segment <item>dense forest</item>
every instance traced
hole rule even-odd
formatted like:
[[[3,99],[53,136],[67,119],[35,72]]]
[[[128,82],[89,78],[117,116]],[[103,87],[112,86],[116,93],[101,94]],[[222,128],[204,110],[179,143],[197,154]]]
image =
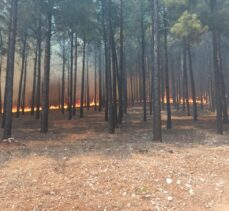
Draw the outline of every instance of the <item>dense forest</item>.
[[[228,115],[229,87],[229,0],[0,0],[0,187],[0,210],[29,210],[38,211],[49,210],[64,211],[150,211],[178,210],[203,211],[229,211],[229,119]]]
[[[108,122],[109,133],[115,133],[115,129],[121,125],[128,108],[137,105],[142,107],[142,120],[147,121],[152,114],[154,140],[162,141],[161,128],[161,110],[167,110],[167,129],[172,128],[172,116],[173,110],[179,110],[186,111],[186,115],[193,116],[194,121],[198,121],[198,111],[206,109],[216,113],[216,126],[218,135],[223,133],[223,124],[228,123],[227,100],[228,92],[227,83],[229,36],[229,11],[229,3],[225,0],[190,1],[186,0],[128,0],[41,0],[37,1],[25,0],[1,0],[0,5],[1,9],[0,18],[0,73],[1,77],[0,108],[5,139],[10,138],[13,119],[30,112],[34,119],[41,121],[41,133],[47,133],[49,124],[49,110],[59,109],[62,114],[67,113],[69,121],[79,113],[80,118],[84,118],[84,110],[89,110],[92,106],[96,112],[104,112],[104,121]]]

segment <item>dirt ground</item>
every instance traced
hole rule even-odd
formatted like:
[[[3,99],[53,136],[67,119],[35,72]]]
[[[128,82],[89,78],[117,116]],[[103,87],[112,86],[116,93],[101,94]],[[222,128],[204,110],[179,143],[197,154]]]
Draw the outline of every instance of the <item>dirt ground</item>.
[[[198,122],[193,122],[191,117],[183,117],[181,113],[173,112],[173,129],[168,131],[163,127],[163,143],[153,143],[152,138],[152,125],[150,120],[146,123],[142,122],[141,108],[135,108],[130,110],[123,123],[115,135],[108,135],[102,112],[85,112],[85,118],[68,121],[67,114],[63,117],[56,111],[51,112],[50,131],[49,135],[40,135],[39,130],[39,124],[28,114],[23,117],[14,121],[14,132],[15,141],[11,143],[0,143],[0,211],[11,210],[32,210],[36,211],[47,210],[114,211],[126,211],[173,210],[202,211],[206,210],[223,211],[229,211],[229,126],[225,126],[226,133],[222,136],[215,135],[214,115],[207,113],[202,113]]]

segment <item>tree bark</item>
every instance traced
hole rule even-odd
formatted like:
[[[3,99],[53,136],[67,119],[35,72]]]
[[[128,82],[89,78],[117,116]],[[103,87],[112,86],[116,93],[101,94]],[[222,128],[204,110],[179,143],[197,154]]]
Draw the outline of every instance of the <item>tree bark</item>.
[[[65,108],[65,72],[66,60],[66,56],[65,41],[63,41],[62,52],[62,81],[61,85],[62,83],[61,90],[61,113],[64,114]]]
[[[78,45],[77,38],[78,40],[78,36],[76,33],[75,38],[75,62],[74,77],[74,86],[73,101],[73,114],[75,117],[76,113],[76,108],[77,98],[76,94],[77,84],[77,73],[78,63],[77,65],[78,59]]]
[[[87,83],[86,92],[87,90],[86,95],[86,103],[87,111],[89,111],[90,107],[90,86],[89,82],[90,84],[89,79],[89,55],[87,55],[87,59],[85,60],[87,60],[86,65],[86,76],[87,80],[86,78]]]
[[[123,62],[124,52],[124,48],[123,50],[124,45],[124,41],[123,26],[123,0],[120,0],[120,65],[119,69],[120,69],[119,88],[119,106],[118,123],[120,124],[122,123],[123,113],[123,75],[124,69],[123,71],[124,66]]]
[[[165,63],[165,74],[166,92],[166,98],[167,116],[167,129],[171,129],[172,127],[171,111],[170,100],[170,93],[169,78],[169,74],[168,57],[168,37],[167,26],[167,19],[166,8],[164,7],[164,39]]]
[[[99,107],[98,109],[100,113],[102,110],[103,104],[103,100],[102,85],[102,63],[101,50],[101,46],[99,46],[99,71],[98,69],[99,73]]]
[[[27,74],[27,67],[28,55],[26,54],[24,72],[23,84],[22,99],[22,115],[26,114],[25,113],[25,107],[26,105],[25,106],[26,101],[25,103],[26,89]]]
[[[184,76],[183,81],[184,97],[184,99],[182,99],[186,102],[187,110],[187,115],[190,116],[190,111],[189,96],[188,83],[187,66],[187,43],[186,39],[184,39],[183,44],[183,78]]]
[[[105,121],[108,121],[108,112],[109,108],[108,101],[108,74],[109,68],[108,59],[108,50],[109,52],[108,43],[107,27],[106,8],[106,0],[102,0],[102,16],[103,38],[104,42],[105,60],[105,92]]]
[[[3,64],[2,58],[2,54],[0,54],[0,114],[2,114],[2,86],[1,88],[2,84],[2,62]]]
[[[83,118],[83,114],[84,98],[84,86],[85,80],[84,82],[85,72],[85,58],[86,44],[86,40],[84,37],[83,44],[83,55],[82,74],[81,87],[81,91],[80,106],[80,118]]]
[[[35,97],[36,89],[36,85],[37,79],[36,81],[37,77],[37,60],[38,54],[37,45],[35,49],[34,65],[33,80],[32,96],[31,101],[31,115],[34,115],[35,103]]]
[[[10,25],[8,41],[8,51],[7,62],[6,83],[5,88],[4,107],[3,126],[4,126],[3,139],[6,139],[11,137],[12,123],[12,114],[13,94],[13,89],[14,69],[15,49],[16,34],[17,22],[18,1],[19,0],[12,0],[11,2],[10,21]]]
[[[144,5],[142,0],[141,2],[141,61],[142,77],[142,90],[143,106],[143,121],[147,121],[146,104],[146,81],[145,64],[145,37],[144,20]]]
[[[45,50],[44,69],[44,75],[42,91],[42,106],[41,125],[41,133],[47,133],[48,131],[48,126],[49,106],[49,87],[50,73],[50,69],[51,49],[51,41],[52,21],[52,16],[53,4],[53,0],[49,0],[48,3],[47,22],[47,31],[45,37]]]
[[[227,105],[225,85],[223,69],[222,56],[221,50],[221,46],[220,37],[218,37],[218,55],[219,63],[220,77],[221,81],[222,97],[222,106],[223,118],[223,122],[224,124],[228,124],[229,122],[228,118]]]
[[[190,78],[191,82],[192,95],[193,105],[193,120],[196,121],[198,120],[197,106],[196,99],[196,94],[195,83],[193,73],[192,61],[192,57],[190,43],[188,43],[187,46],[188,55],[189,63]],[[202,99],[202,96],[201,97]]]
[[[152,0],[153,2],[153,13],[154,27],[154,34],[152,35],[154,38],[154,63],[153,82],[153,91],[152,89],[153,95],[153,140],[156,141],[162,141],[161,126],[161,104],[160,99],[161,101],[160,94],[160,74],[159,69],[160,71],[159,62],[159,37],[160,39],[159,32],[159,14],[158,0]]]
[[[94,71],[94,111],[97,111],[97,54],[96,49],[93,50],[95,50],[94,54],[95,52],[94,58],[95,56],[94,61],[94,67],[95,65],[94,69],[95,73]]]
[[[26,51],[27,40],[26,36],[23,41],[22,59],[21,68],[20,80],[19,83],[18,94],[17,107],[16,118],[19,118],[20,114],[21,101],[22,93],[22,87],[24,74],[25,68]]]
[[[74,54],[73,56],[74,48],[74,34],[73,30],[71,30],[70,35],[70,80],[69,89],[70,87],[69,92],[69,109],[68,113],[69,111],[68,119],[70,120],[72,119],[73,111],[73,58]]]
[[[216,121],[217,133],[219,134],[223,134],[222,114],[222,94],[221,85],[219,63],[218,52],[217,47],[218,43],[217,38],[217,32],[215,28],[217,26],[214,26],[212,32],[212,36],[213,54],[214,71],[215,75],[215,84],[216,110]],[[217,4],[216,0],[211,0],[210,3],[210,7],[212,15],[215,16],[216,14],[216,4]]]
[[[109,18],[107,14],[107,16],[109,25],[109,35],[108,56],[107,58],[109,59],[108,64],[107,80],[108,88],[108,107],[109,125],[109,133],[114,134],[115,132],[115,128],[114,113],[113,96],[112,85],[111,68],[111,57],[110,53],[112,49],[112,32],[111,19],[112,9],[111,0],[108,0],[108,10]]]
[[[113,28],[111,20],[110,21],[110,27],[111,45],[110,44],[111,50],[111,57],[112,63],[113,83],[113,112],[114,124],[116,127],[117,123],[117,82],[118,64],[117,59],[116,48],[114,39],[114,35]]]
[[[177,101],[176,88],[176,84],[175,86],[176,82],[174,72],[175,71],[174,68],[174,62],[172,59],[171,72],[171,77],[172,91],[173,105],[174,109],[178,108],[177,107]]]
[[[38,45],[38,62],[37,66],[38,64],[37,71],[37,79],[36,96],[36,117],[35,115],[36,120],[40,119],[40,104],[41,96],[40,98],[41,94],[41,64],[42,48],[42,27],[41,29],[42,25],[41,16],[40,14],[39,21],[39,25],[37,41]]]

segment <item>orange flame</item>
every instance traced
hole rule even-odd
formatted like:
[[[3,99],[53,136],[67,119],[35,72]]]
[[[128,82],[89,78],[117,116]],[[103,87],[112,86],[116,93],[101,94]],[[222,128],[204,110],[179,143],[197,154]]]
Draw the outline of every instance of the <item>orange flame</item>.
[[[51,110],[58,110],[60,109],[59,105],[52,105],[48,108]],[[31,112],[31,107],[27,106],[24,108],[24,112]],[[96,106],[99,104],[93,100],[94,101],[90,102],[90,107]],[[14,113],[18,112],[17,111],[17,107],[15,106],[13,106],[12,111]],[[78,102],[75,104],[76,108],[80,108],[80,103]],[[65,104],[64,107],[66,109],[68,108],[68,104]],[[85,103],[84,102],[83,107],[85,107],[88,105]],[[21,107],[19,111],[22,112],[22,108]],[[40,110],[42,110],[42,107],[40,107]]]
[[[196,100],[197,105],[198,104],[201,104],[201,97],[198,97]],[[206,105],[207,105],[207,100],[204,96],[202,99],[203,100],[203,104]],[[190,99],[188,100],[190,104],[193,104],[193,99],[192,98],[188,98]],[[173,101],[173,98],[170,98],[170,102],[172,105]],[[181,97],[180,101],[181,105],[183,103],[183,99]],[[164,101],[166,104],[167,100],[166,97],[164,97]]]

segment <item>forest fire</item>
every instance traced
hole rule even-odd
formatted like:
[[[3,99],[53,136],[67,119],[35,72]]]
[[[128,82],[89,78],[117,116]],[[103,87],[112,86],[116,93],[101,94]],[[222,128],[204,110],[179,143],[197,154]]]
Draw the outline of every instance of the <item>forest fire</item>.
[[[61,109],[61,106],[59,105],[50,105],[49,109],[52,110],[57,110]],[[26,106],[24,109],[25,114],[26,113],[31,112],[31,108],[30,106]],[[92,107],[96,105],[97,105],[99,104],[94,102],[96,101],[92,101],[91,103],[90,101],[90,107]],[[13,106],[12,111],[14,113],[18,112],[17,111],[17,107],[15,106]],[[80,108],[80,104],[78,101],[76,104],[76,108]],[[65,103],[64,108],[66,109],[68,108],[68,104]],[[83,107],[85,107],[88,105],[85,103],[84,102]],[[22,108],[20,108],[20,112],[22,112]],[[42,107],[40,107],[40,110],[42,110]]]
[[[199,104],[207,105],[207,101],[206,97],[203,96],[201,100],[201,97],[197,97],[196,99],[196,103]],[[190,97],[188,100],[189,103],[192,104],[193,104],[193,99]],[[170,104],[173,104],[174,101],[172,97],[170,99]],[[181,99],[183,98],[179,99],[179,103],[182,104],[183,104],[183,99]],[[166,96],[164,99],[164,103],[168,102],[167,101]]]
[[[205,97],[204,96],[201,101],[201,98],[202,97],[198,97],[196,100],[196,103],[199,104],[207,105],[207,101]],[[188,98],[190,99],[188,100],[190,104],[193,104],[193,99],[192,98]],[[181,98],[180,103],[183,104],[183,99],[182,100]]]
[[[202,105],[200,104],[207,105],[207,99],[204,97],[202,97],[202,103],[201,101],[201,97],[197,97],[196,102],[197,104]],[[61,109],[61,105],[50,105],[49,109],[52,110],[57,110]],[[30,106],[26,106],[24,109],[24,113],[31,112],[31,108]],[[90,102],[90,107],[92,107],[96,105],[99,105],[98,101],[95,105],[95,101],[94,100]],[[15,113],[17,112],[17,107],[15,106],[13,106],[12,112]],[[76,104],[76,108],[80,108],[80,103],[79,100]],[[192,104],[193,104],[193,99],[191,98],[189,98],[189,103]],[[68,105],[69,104],[65,103],[64,108],[67,109],[68,109]],[[183,104],[183,99],[180,99],[179,102],[179,104]],[[170,98],[170,103],[173,104],[173,98]],[[87,103],[85,103],[84,102],[83,107],[87,107]],[[168,102],[167,101],[165,97],[164,99],[164,103]],[[22,112],[22,108],[20,108],[20,112]],[[42,110],[42,107],[40,107],[40,110]]]

